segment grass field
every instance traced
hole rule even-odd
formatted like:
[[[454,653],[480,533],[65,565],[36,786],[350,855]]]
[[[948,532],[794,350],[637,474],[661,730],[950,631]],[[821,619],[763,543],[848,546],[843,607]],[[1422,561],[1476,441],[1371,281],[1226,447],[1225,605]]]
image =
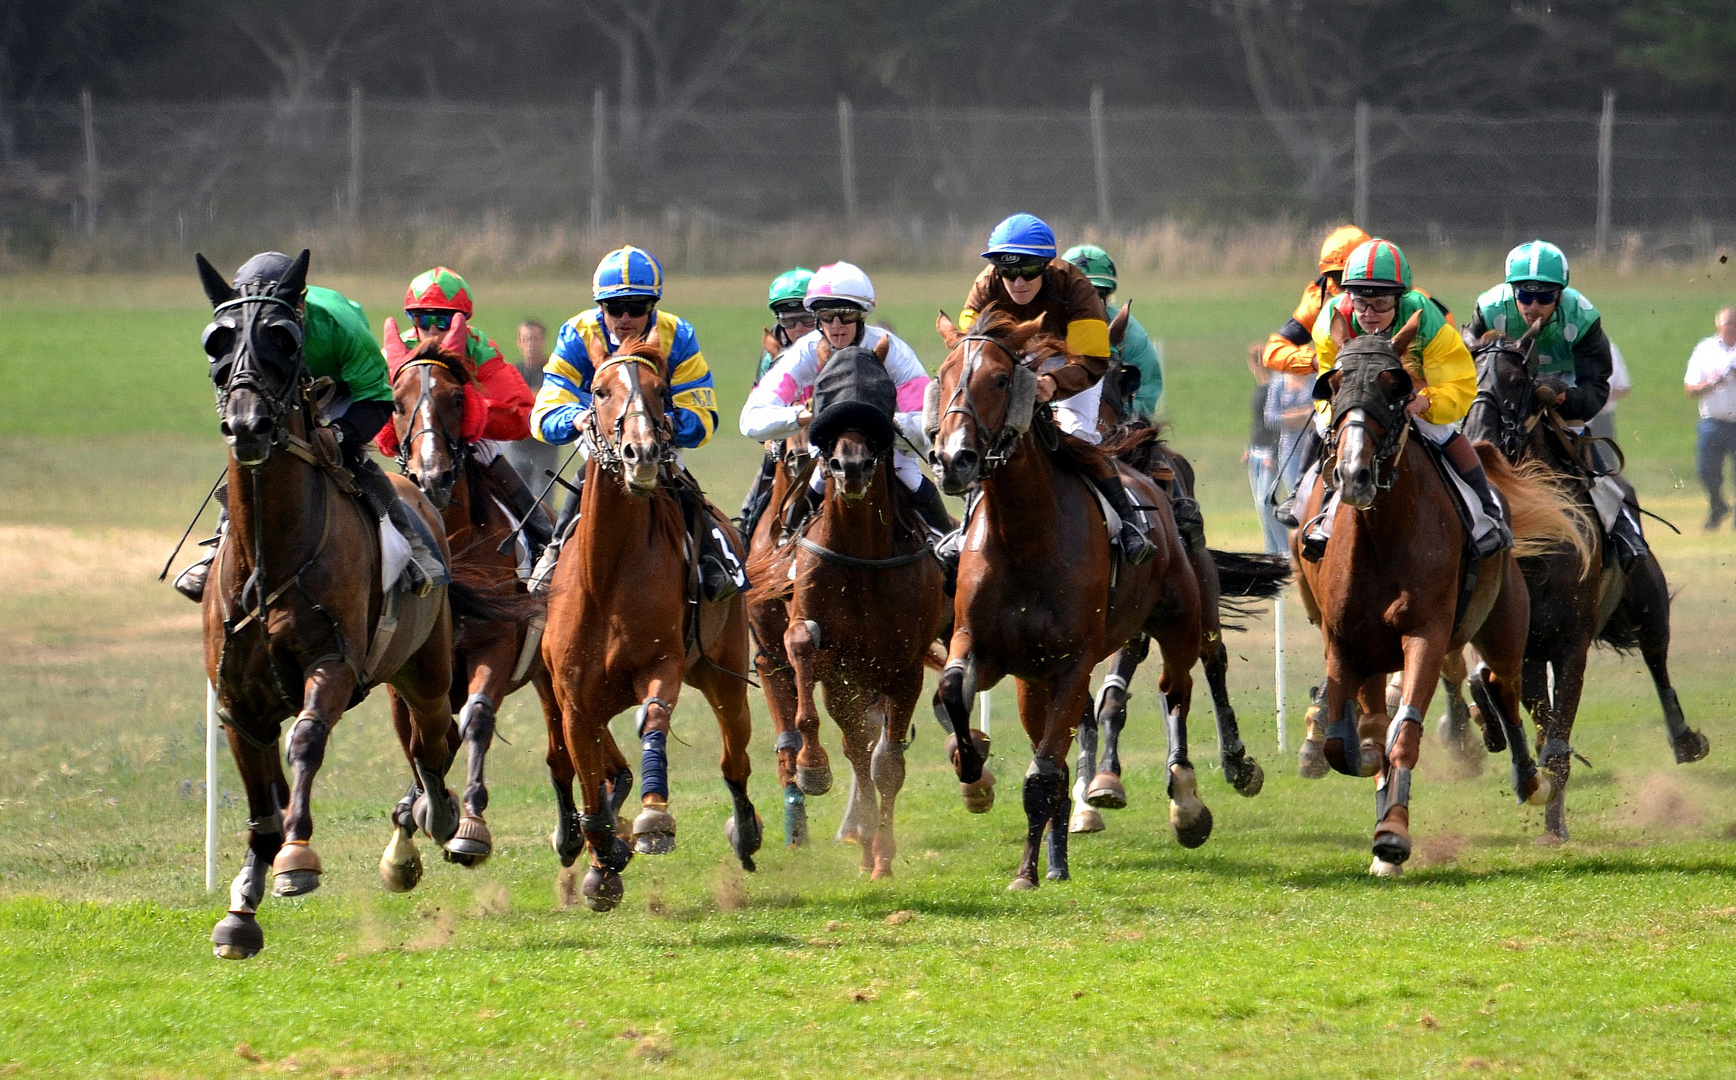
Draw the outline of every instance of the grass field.
[[[715,728],[696,696],[678,707],[671,774],[682,849],[629,867],[623,908],[604,918],[567,905],[545,837],[552,824],[540,712],[528,696],[506,703],[491,767],[496,857],[476,872],[436,863],[413,895],[384,894],[374,869],[405,769],[377,695],[337,727],[315,800],[326,885],[305,901],[265,901],[266,952],[244,965],[212,960],[206,939],[226,896],[203,891],[203,690],[196,609],[152,579],[222,459],[197,337],[208,316],[192,274],[173,279],[1,277],[0,281],[0,798],[0,1075],[71,1076],[1023,1076],[1065,1069],[1091,1075],[1722,1077],[1736,1072],[1736,814],[1731,679],[1736,538],[1699,532],[1705,504],[1693,479],[1693,409],[1678,390],[1683,362],[1732,283],[1682,272],[1585,282],[1632,367],[1636,389],[1619,413],[1631,474],[1648,505],[1685,528],[1648,530],[1676,589],[1675,679],[1691,722],[1712,738],[1712,757],[1688,768],[1671,765],[1656,702],[1639,660],[1598,653],[1574,744],[1596,767],[1578,767],[1569,796],[1574,842],[1558,850],[1534,845],[1542,815],[1514,809],[1501,758],[1464,777],[1434,744],[1425,751],[1412,803],[1418,852],[1400,882],[1368,879],[1369,784],[1335,777],[1306,783],[1274,747],[1270,619],[1233,638],[1232,684],[1246,739],[1268,769],[1266,791],[1246,801],[1204,769],[1218,829],[1204,849],[1183,852],[1168,835],[1161,783],[1163,739],[1147,676],[1136,688],[1126,746],[1131,807],[1073,845],[1073,882],[1007,895],[1023,829],[1016,784],[1026,762],[1004,689],[993,713],[1002,799],[986,818],[964,814],[934,725],[920,712],[892,882],[859,878],[855,850],[831,842],[844,793],[811,800],[815,845],[784,850],[766,724],[756,725],[754,794],[769,830],[758,874],[744,875],[727,854]],[[1286,318],[1298,281],[1130,282],[1136,313],[1165,344],[1174,441],[1197,462],[1212,543],[1247,549],[1258,542],[1239,454],[1248,416],[1244,346]],[[695,322],[718,379],[725,429],[689,460],[719,502],[734,511],[759,451],[733,431],[763,321],[758,278],[672,282],[666,306]],[[482,327],[504,342],[521,315],[553,323],[577,310],[582,281],[478,281]],[[933,308],[955,309],[964,279],[882,277],[883,312],[930,364],[939,359]],[[1290,737],[1320,666],[1317,636],[1290,604]],[[237,868],[245,804],[224,760],[222,881]],[[402,296],[396,277],[327,281],[361,300],[377,324]],[[1462,312],[1484,282],[1427,277],[1424,283]],[[1195,762],[1216,761],[1208,723],[1195,725]]]

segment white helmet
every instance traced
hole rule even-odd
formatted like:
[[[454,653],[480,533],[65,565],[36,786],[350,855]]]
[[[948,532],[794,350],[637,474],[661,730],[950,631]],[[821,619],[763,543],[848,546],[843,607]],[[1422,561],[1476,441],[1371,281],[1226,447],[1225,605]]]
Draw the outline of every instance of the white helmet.
[[[820,267],[814,274],[807,289],[804,304],[807,309],[814,310],[817,305],[830,306],[826,301],[843,301],[860,307],[866,312],[873,312],[875,305],[875,291],[869,278],[859,267],[847,262],[838,262]]]

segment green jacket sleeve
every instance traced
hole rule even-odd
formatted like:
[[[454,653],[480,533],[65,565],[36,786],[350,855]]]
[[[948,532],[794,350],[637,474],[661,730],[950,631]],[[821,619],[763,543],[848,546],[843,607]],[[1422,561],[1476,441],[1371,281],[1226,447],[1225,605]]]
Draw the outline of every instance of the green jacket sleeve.
[[[1137,319],[1130,315],[1126,334],[1116,352],[1122,362],[1139,370],[1141,374],[1140,388],[1135,399],[1135,407],[1140,414],[1148,418],[1154,416],[1165,387],[1161,359],[1147,332]]]
[[[361,306],[332,290],[315,286],[308,289],[304,344],[304,354],[310,372],[316,376],[329,375],[346,385],[353,401],[391,401],[392,397],[387,366],[378,342],[373,336]]]

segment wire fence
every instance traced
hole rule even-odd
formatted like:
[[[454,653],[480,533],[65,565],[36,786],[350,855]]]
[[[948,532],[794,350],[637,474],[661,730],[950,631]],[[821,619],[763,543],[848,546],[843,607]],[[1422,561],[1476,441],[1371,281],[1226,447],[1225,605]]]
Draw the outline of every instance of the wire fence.
[[[618,232],[649,228],[674,247],[671,262],[774,260],[805,237],[876,234],[912,256],[960,257],[994,219],[1028,209],[1074,231],[1135,233],[1165,223],[1221,232],[1289,223],[1301,234],[1364,209],[1362,225],[1411,245],[1494,247],[1542,234],[1580,251],[1595,244],[1602,183],[1613,249],[1623,258],[1707,258],[1736,232],[1736,121],[1712,117],[1612,117],[1602,144],[1599,113],[1514,119],[1351,111],[1271,118],[1258,113],[1094,108],[1040,111],[974,109],[737,111],[629,118],[596,105],[503,107],[452,103],[361,100],[341,102],[240,101],[202,105],[97,101],[13,108],[0,114],[0,259],[13,264],[52,261],[58,252],[102,248],[134,254],[277,243],[315,234],[345,243],[353,258],[462,233],[503,262],[582,262],[587,244]]]

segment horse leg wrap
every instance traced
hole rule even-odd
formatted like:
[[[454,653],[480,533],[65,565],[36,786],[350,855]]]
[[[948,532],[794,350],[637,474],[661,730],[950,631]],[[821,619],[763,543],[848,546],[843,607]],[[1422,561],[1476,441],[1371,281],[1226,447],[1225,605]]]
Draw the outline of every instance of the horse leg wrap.
[[[422,791],[413,806],[413,814],[417,824],[436,842],[443,845],[455,835],[460,820],[456,801],[445,787],[444,778],[418,762],[415,769]]]
[[[1339,716],[1328,722],[1325,737],[1325,750],[1327,759],[1335,771],[1351,776],[1361,776],[1361,746],[1358,725],[1358,706],[1355,698],[1347,698]],[[1335,761],[1331,747],[1335,740],[1340,744],[1340,751]]]
[[[1078,752],[1075,771],[1078,778],[1077,785],[1077,797],[1083,799],[1083,786],[1087,777],[1096,773],[1099,728],[1098,721],[1088,713],[1081,721],[1077,732]]]
[[[800,732],[796,730],[788,730],[778,734],[774,746],[774,751],[778,753],[789,751],[799,751],[803,744],[803,738]]]
[[[1401,739],[1405,738],[1405,724],[1415,724],[1419,746],[1422,726],[1422,718],[1420,710],[1409,704],[1399,707],[1389,725],[1386,741],[1385,751],[1388,758],[1392,758],[1400,743]],[[1413,754],[1417,751],[1417,746],[1411,746],[1406,749]]]
[[[488,734],[492,736],[495,705],[488,695],[482,692],[478,692],[469,697],[459,712],[456,721],[461,737],[468,739],[471,724],[478,720],[485,720]]]
[[[762,842],[762,825],[748,794],[745,783],[739,783],[725,778],[725,783],[733,801],[734,813],[726,824],[726,834],[745,871],[754,872],[756,868],[752,855],[759,850]]]
[[[962,784],[974,784],[981,779],[983,760],[970,733],[970,716],[977,689],[977,679],[974,661],[968,656],[963,659],[950,661],[944,668],[936,697],[937,717],[954,739],[948,744],[956,753],[958,778]]]
[[[1390,765],[1376,793],[1376,807],[1377,823],[1372,849],[1376,860],[1396,866],[1408,861],[1412,848],[1408,827],[1408,810],[1412,769]]]
[[[809,839],[807,817],[805,803],[805,795],[795,783],[785,784],[784,795],[784,812],[786,845],[795,847],[806,846]]]
[[[1065,813],[1067,777],[1065,769],[1042,757],[1034,759],[1025,776],[1023,787],[1023,803],[1027,818],[1027,839],[1024,862],[1019,877],[1027,877],[1034,885],[1036,853],[1042,843],[1044,830]],[[1066,830],[1064,821],[1054,831],[1064,835]],[[1054,865],[1051,852],[1051,870]]]
[[[610,780],[607,802],[612,815],[618,816],[630,794],[634,778],[631,769],[623,765],[622,769]]]
[[[1542,765],[1565,774],[1569,767],[1573,750],[1567,740],[1557,735],[1552,734],[1547,736],[1541,749]]]
[[[1409,807],[1412,769],[1394,766],[1389,768],[1383,782],[1376,792],[1376,804],[1377,824],[1385,820],[1389,811],[1395,806]]]
[[[1167,764],[1172,766],[1179,765],[1185,768],[1192,768],[1187,749],[1187,731],[1186,720],[1179,707],[1166,711],[1165,724],[1169,750]]]
[[[607,789],[604,785],[598,792],[603,809],[597,814],[580,814],[580,828],[592,846],[598,867],[617,873],[625,868],[631,857],[631,848],[619,839],[616,832],[616,816],[609,802]]]
[[[1666,687],[1659,695],[1663,709],[1667,733],[1670,739],[1673,753],[1678,765],[1702,760],[1709,753],[1709,741],[1704,734],[1692,730],[1687,723],[1676,692],[1673,687]]]
[[[667,776],[666,732],[658,730],[642,732],[641,739],[641,790],[644,797],[656,796],[667,803],[669,795]]]

